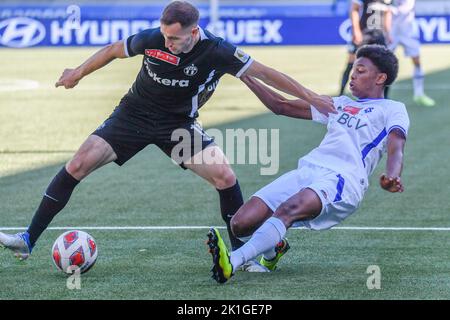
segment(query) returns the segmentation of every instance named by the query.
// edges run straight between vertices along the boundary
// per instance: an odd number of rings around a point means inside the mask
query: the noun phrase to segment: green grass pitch
[[[292,249],[281,262],[276,272],[264,274],[237,273],[228,283],[219,287],[210,277],[211,259],[204,244],[207,228],[174,230],[88,230],[97,240],[100,255],[96,266],[81,278],[81,290],[67,290],[65,276],[52,265],[50,250],[53,242],[62,231],[50,230],[43,234],[29,261],[17,262],[8,251],[0,251],[0,299],[339,299],[450,299],[450,231],[404,230],[333,230],[322,232],[291,230],[288,234]],[[42,194],[53,176],[84,140],[111,112],[133,81],[140,66],[140,58],[116,61],[85,79],[73,90],[55,89],[54,85],[64,68],[77,66],[96,49],[37,49],[21,50],[1,49],[0,102],[0,228],[27,226]],[[411,62],[401,57],[401,76],[391,90],[391,97],[406,103],[411,120],[411,128],[406,147],[404,173],[405,194],[391,195],[378,188],[377,177],[384,168],[384,160],[377,169],[362,207],[343,223],[341,227],[450,227],[449,217],[450,171],[449,159],[450,115],[450,46],[425,46],[422,53],[428,94],[437,100],[438,106],[427,110],[412,103]],[[52,223],[52,227],[194,226],[224,226],[219,214],[218,195],[214,189],[193,174],[179,169],[155,147],[151,145],[121,168],[111,164],[92,174],[75,191],[67,207]],[[325,131],[322,126],[305,121],[270,115],[239,80],[226,75],[209,103],[201,111],[204,128],[280,128],[280,170],[276,176],[260,176],[258,165],[233,165],[246,198],[283,173],[296,167],[297,159],[319,144]],[[326,94],[335,95],[346,57],[345,47],[296,47],[256,48],[245,48],[254,58],[287,73],[314,90]],[[379,265],[381,272],[381,289],[369,290],[366,285],[369,275],[365,272],[370,265]],[[17,80],[31,80],[40,84],[37,89],[11,90]]]

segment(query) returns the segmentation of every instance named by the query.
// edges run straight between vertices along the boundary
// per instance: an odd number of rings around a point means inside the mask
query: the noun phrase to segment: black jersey
[[[352,0],[362,6],[360,21],[360,26],[361,30],[372,29],[376,29],[383,30],[384,28],[385,14],[388,10],[393,0]]]
[[[198,109],[206,103],[212,95],[218,84],[220,78],[227,73],[237,77],[241,76],[253,61],[246,53],[221,38],[216,37],[207,31],[200,28],[200,40],[189,53],[172,54],[165,46],[164,38],[159,28],[145,30],[128,38],[125,43],[128,56],[134,56],[138,54],[144,55],[142,67],[134,83],[126,96],[137,102],[140,108],[147,108],[153,112],[175,115],[182,117],[196,118],[198,114]]]

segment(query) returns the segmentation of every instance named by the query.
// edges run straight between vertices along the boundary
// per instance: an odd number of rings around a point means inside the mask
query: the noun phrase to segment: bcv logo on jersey
[[[363,120],[357,116],[363,108],[361,108],[354,106],[344,106],[343,110],[342,108],[343,113],[341,115],[337,120],[338,123],[345,125],[349,128],[355,128],[355,130],[358,130],[368,125],[361,122],[363,121]]]
[[[364,120],[355,116],[357,113],[354,115],[349,114],[351,113],[342,113],[338,119],[337,118],[337,122],[343,125],[345,125],[349,128],[355,128],[355,130],[358,130],[366,126],[368,125],[366,124],[361,122]],[[360,109],[359,108],[358,113]]]
[[[36,20],[24,17],[18,17],[0,21],[0,44],[6,46],[15,48],[19,48],[30,47],[40,43],[45,37],[46,33],[44,25],[40,22]]]

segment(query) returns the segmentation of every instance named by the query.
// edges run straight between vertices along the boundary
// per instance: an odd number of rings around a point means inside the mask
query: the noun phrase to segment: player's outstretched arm
[[[312,118],[311,110],[310,106],[307,102],[300,99],[294,100],[289,100],[269,88],[258,81],[254,78],[245,75],[240,78],[248,87],[259,99],[266,107],[274,113],[278,115],[284,115],[290,117],[311,120]]]
[[[75,87],[82,78],[91,73],[103,67],[113,60],[117,58],[125,58],[127,57],[124,46],[124,42],[121,40],[109,45],[104,47],[89,58],[81,65],[74,69],[65,69],[63,73],[57,82],[56,81],[55,87],[63,86],[68,89]]]
[[[352,40],[355,45],[359,45],[362,43],[363,39],[363,35],[360,26],[360,10],[361,6],[357,3],[353,2],[350,9],[350,14],[349,14],[352,26]]]
[[[401,180],[401,176],[403,165],[403,157],[404,147],[406,140],[404,133],[399,129],[393,129],[389,134],[387,142],[387,156],[386,173],[383,173],[380,178],[380,184],[382,188],[390,192],[404,192],[404,187]]]
[[[326,115],[330,113],[337,113],[332,100],[331,97],[318,95],[318,94],[306,88],[290,77],[289,76],[274,69],[266,66],[256,61],[254,61],[243,75],[254,77],[260,79],[268,85],[281,91],[301,99],[316,107],[318,111]]]
[[[392,39],[391,35],[392,25],[393,13],[391,8],[389,6],[385,14],[384,25],[384,30],[387,44],[391,44],[392,43]]]

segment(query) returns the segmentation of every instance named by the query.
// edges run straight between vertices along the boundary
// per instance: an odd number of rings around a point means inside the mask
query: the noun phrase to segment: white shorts
[[[398,45],[400,45],[403,47],[405,56],[414,58],[420,56],[420,42],[411,29],[407,31],[399,31],[397,32],[393,31],[391,35],[392,41],[389,45],[389,49],[394,52]]]
[[[356,192],[354,186],[358,185],[353,183],[341,175],[329,169],[314,165],[302,160],[300,167],[283,175],[268,185],[256,192],[253,196],[261,199],[274,212],[284,202],[297,193],[307,188],[313,190],[319,197],[322,203],[322,209],[319,215],[312,220],[295,222],[292,226],[297,227],[302,226],[314,230],[324,230],[329,229],[338,224],[352,214],[358,207],[363,198]]]

